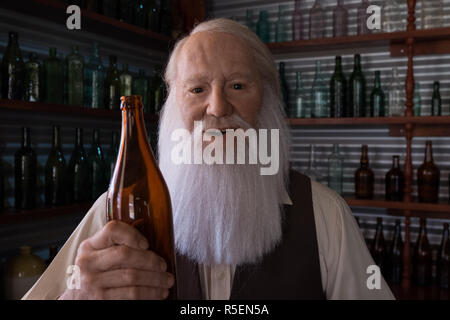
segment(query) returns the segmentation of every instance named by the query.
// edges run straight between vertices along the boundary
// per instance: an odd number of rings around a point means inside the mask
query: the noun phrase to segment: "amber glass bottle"
[[[362,151],[360,163],[360,168],[357,169],[355,173],[355,194],[356,198],[363,199],[369,199],[373,198],[374,173],[369,167],[368,152],[368,148],[367,144],[362,146]]]
[[[151,150],[144,123],[142,97],[138,96],[127,96],[121,98],[122,122],[122,130],[119,154],[107,194],[107,220],[120,220],[130,224],[138,229],[149,241],[149,248],[165,259],[168,266],[167,271],[173,274],[176,278],[173,223],[170,195],[166,184]],[[175,284],[170,291],[169,299],[175,299],[177,295]]]
[[[387,173],[385,177],[385,194],[386,200],[398,201],[402,201],[403,199],[404,177],[403,173],[400,168],[399,160],[399,156],[393,156],[393,162],[392,167]]]
[[[414,250],[413,263],[413,271],[415,283],[418,285],[423,286],[429,285],[431,283],[432,271],[432,255],[430,245],[427,237],[426,222],[426,218],[420,218],[420,227],[418,239]]]
[[[440,173],[440,172],[437,166],[433,163],[432,148],[432,141],[426,141],[426,147],[424,163],[420,166],[417,172],[418,195],[420,202],[437,202],[438,200]]]

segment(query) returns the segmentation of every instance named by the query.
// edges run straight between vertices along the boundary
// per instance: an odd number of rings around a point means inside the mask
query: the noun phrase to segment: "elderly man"
[[[159,134],[159,165],[169,187],[173,204],[175,243],[177,252],[177,281],[179,298],[186,299],[392,299],[393,295],[382,277],[378,279],[379,286],[368,285],[368,267],[374,264],[357,225],[346,203],[335,192],[297,172],[289,170],[289,130],[283,117],[277,73],[270,53],[264,44],[246,27],[227,19],[217,19],[199,24],[188,36],[177,43],[168,63],[165,76],[170,91],[163,109]],[[174,276],[166,272],[165,261],[147,248],[149,244],[138,231],[121,222],[105,222],[105,193],[96,202],[41,278],[26,295],[25,299],[165,299],[174,281]],[[261,164],[174,164],[170,156],[175,142],[170,139],[173,130],[183,128],[193,133],[195,121],[201,121],[203,132],[215,128],[227,135],[227,129],[277,129],[279,133],[279,166],[276,174],[264,175],[260,173]],[[66,287],[67,267],[76,264],[81,270],[81,287],[77,289]],[[201,142],[204,149],[208,143]]]

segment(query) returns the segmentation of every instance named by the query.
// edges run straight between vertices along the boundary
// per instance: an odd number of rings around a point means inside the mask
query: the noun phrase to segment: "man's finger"
[[[142,286],[159,288],[168,289],[172,287],[174,283],[174,277],[170,273],[164,272],[145,271],[134,269],[121,269],[98,273],[96,277],[96,281],[101,288],[116,288],[123,287]]]
[[[166,299],[169,293],[167,289],[156,288],[152,287],[136,286],[137,287],[132,287],[112,288],[104,290],[103,295],[103,299],[108,300],[157,300]]]

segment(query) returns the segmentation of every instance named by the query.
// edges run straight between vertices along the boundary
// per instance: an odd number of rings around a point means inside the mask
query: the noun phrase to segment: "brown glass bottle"
[[[382,218],[378,216],[377,220],[376,231],[375,236],[370,249],[370,252],[375,262],[380,268],[383,274],[386,266],[386,252],[387,254],[383,232],[383,225]]]
[[[432,273],[432,255],[430,245],[427,237],[426,222],[426,218],[420,218],[420,228],[419,232],[418,239],[415,246],[413,258],[413,271],[414,279],[416,284],[422,286],[430,285],[431,281]]]
[[[136,227],[148,240],[150,249],[165,259],[168,266],[167,271],[176,276],[172,209],[169,191],[152,152],[148,140],[144,122],[142,96],[127,96],[121,98],[122,120],[122,129],[119,154],[107,194],[107,220],[120,220]],[[169,299],[176,299],[177,295],[176,284],[170,290]]]
[[[397,201],[403,201],[404,177],[402,170],[401,172],[399,161],[399,156],[393,156],[393,162],[392,167],[387,173],[385,177],[385,196],[386,200]]]
[[[417,172],[418,196],[420,202],[437,202],[438,200],[439,189],[440,171],[438,167],[434,164],[432,154],[432,141],[426,141],[426,147],[424,163],[420,166]]]
[[[437,281],[440,288],[446,289],[450,288],[450,247],[449,228],[449,224],[444,222],[444,228],[440,247],[437,259]]]
[[[363,199],[369,199],[373,198],[373,194],[374,176],[373,171],[369,168],[368,149],[368,145],[362,145],[362,151],[360,163],[360,168],[357,169],[355,173],[355,194],[356,198]]]
[[[387,277],[391,283],[397,284],[401,283],[402,278],[403,264],[402,258],[403,256],[403,244],[401,232],[401,223],[398,218],[395,222],[394,233],[392,241],[388,251],[387,273]]]

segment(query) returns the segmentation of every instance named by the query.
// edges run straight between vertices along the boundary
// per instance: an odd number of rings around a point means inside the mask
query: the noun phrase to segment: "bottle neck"
[[[361,69],[361,65],[360,56],[358,55],[356,55],[354,59],[354,70],[356,71],[360,71]]]
[[[339,146],[340,145],[337,144],[333,145],[333,152],[336,154],[340,153],[339,152]]]
[[[377,72],[375,75],[374,85],[376,89],[380,89],[381,87],[380,74]]]
[[[395,169],[400,169],[399,158],[398,156],[394,156],[393,159],[393,163],[392,167]]]
[[[31,144],[30,139],[30,129],[28,127],[24,127],[22,131],[22,148],[29,148]]]
[[[83,147],[83,129],[81,128],[77,128],[76,131],[76,147]]]
[[[432,146],[431,142],[427,142],[426,147],[425,158],[425,162],[433,162],[432,150]]]
[[[368,154],[368,150],[366,146],[363,146],[362,151],[360,163],[362,168],[367,168],[369,164]]]
[[[297,72],[296,77],[296,87],[297,89],[301,88],[301,73],[299,72]]]
[[[18,46],[18,35],[15,33],[10,33],[9,36],[9,41],[8,45]]]
[[[59,126],[54,126],[53,129],[53,148],[57,148],[60,149],[61,145],[60,130]]]
[[[419,234],[419,238],[422,238],[427,236],[426,221],[425,219],[421,219],[420,224]]]
[[[335,72],[338,73],[342,73],[342,61],[341,57],[337,57],[335,61]]]
[[[282,63],[280,63],[279,68],[279,73],[281,77],[284,77],[285,71],[285,65]]]
[[[94,129],[93,134],[93,145],[94,145],[98,146],[100,143],[99,138],[99,134],[98,130]]]

